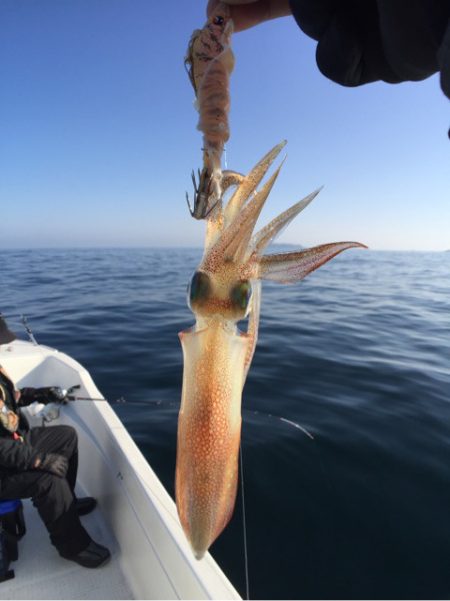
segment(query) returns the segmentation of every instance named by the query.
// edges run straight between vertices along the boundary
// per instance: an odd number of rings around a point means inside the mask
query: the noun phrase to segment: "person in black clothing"
[[[50,540],[62,557],[72,560],[85,567],[100,567],[111,557],[108,549],[94,542],[81,524],[79,517],[92,511],[96,505],[96,500],[90,497],[77,499],[74,492],[77,474],[78,458],[76,430],[69,426],[60,425],[47,427],[28,428],[20,414],[21,395],[4,369],[0,365],[0,500],[20,498],[31,498],[50,535]],[[11,342],[15,337],[7,328],[2,318],[0,318],[0,344]]]
[[[207,14],[221,1],[229,5],[236,32],[241,31],[265,21],[283,16],[292,15],[303,32],[317,41],[316,59],[319,69],[326,77],[344,86],[356,86],[380,80],[390,83],[422,80],[439,71],[442,90],[450,99],[450,0],[208,0]]]

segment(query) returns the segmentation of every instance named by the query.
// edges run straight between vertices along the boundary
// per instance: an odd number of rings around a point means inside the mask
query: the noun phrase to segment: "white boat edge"
[[[97,388],[88,371],[78,362],[66,354],[50,347],[20,340],[0,345],[0,362],[20,388],[26,386],[59,386],[66,388],[80,384],[77,397],[102,400],[72,401],[61,408],[59,418],[49,424],[69,424],[76,428],[79,438],[79,465],[78,482],[86,493],[97,498],[100,510],[117,543],[118,562],[135,599],[240,599],[239,594],[211,556],[207,553],[201,561],[196,560],[188,544],[180,525],[175,504],[116,414]],[[40,519],[36,511],[35,520]]]

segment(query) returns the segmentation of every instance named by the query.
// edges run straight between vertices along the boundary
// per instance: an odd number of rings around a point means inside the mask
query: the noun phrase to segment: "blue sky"
[[[191,191],[190,171],[201,165],[201,134],[196,130],[197,114],[193,107],[193,91],[184,70],[183,59],[191,32],[205,23],[205,2],[131,0],[0,0],[0,248],[78,246],[202,246],[204,224],[191,219],[185,204],[185,190]],[[262,223],[321,185],[325,189],[283,234],[280,241],[308,245],[339,240],[360,240],[375,249],[441,250],[450,248],[450,143],[447,136],[450,119],[447,100],[441,92],[437,75],[423,82],[392,85],[377,83],[354,89],[341,88],[321,75],[314,61],[315,43],[299,30],[292,18],[283,18],[233,36],[236,65],[231,81],[231,138],[227,147],[227,167],[245,173],[274,143],[287,138],[287,160],[261,218]]]

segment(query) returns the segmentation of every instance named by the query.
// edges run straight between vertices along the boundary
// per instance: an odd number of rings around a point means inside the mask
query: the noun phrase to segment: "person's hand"
[[[217,5],[222,2],[230,6],[230,12],[234,25],[234,31],[238,32],[257,25],[265,21],[292,14],[290,9],[289,0],[209,0],[207,7],[207,16],[209,16]]]
[[[66,476],[68,469],[68,462],[67,458],[61,455],[52,453],[44,453],[37,456],[33,464],[33,468],[48,472],[60,477],[63,478]]]
[[[51,403],[57,403],[66,404],[67,402],[66,395],[67,391],[58,386],[51,386],[49,387],[43,387],[39,388],[27,387],[21,389],[21,406],[27,406],[34,402],[41,403],[45,405]]]
[[[0,422],[3,426],[5,428],[10,432],[14,432],[17,430],[19,423],[19,418],[17,414],[12,411],[8,409],[3,400],[0,400]]]
[[[14,432],[16,432],[17,429],[19,424],[19,416],[15,413],[12,411],[8,411],[7,417],[8,421],[9,431]]]
[[[17,404],[20,400],[21,394],[20,390],[16,389],[14,389],[14,397]]]

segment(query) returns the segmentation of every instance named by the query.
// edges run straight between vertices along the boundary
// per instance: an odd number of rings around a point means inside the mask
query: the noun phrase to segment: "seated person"
[[[29,430],[19,415],[20,393],[4,369],[0,365],[0,499],[31,498],[50,535],[50,540],[63,558],[74,561],[82,566],[93,568],[103,565],[111,557],[108,549],[93,541],[81,523],[79,517],[93,510],[96,505],[96,500],[90,497],[77,499],[74,492],[77,473],[78,455],[76,430],[70,426],[60,425],[48,427],[34,427]],[[12,341],[0,338],[0,344]]]

